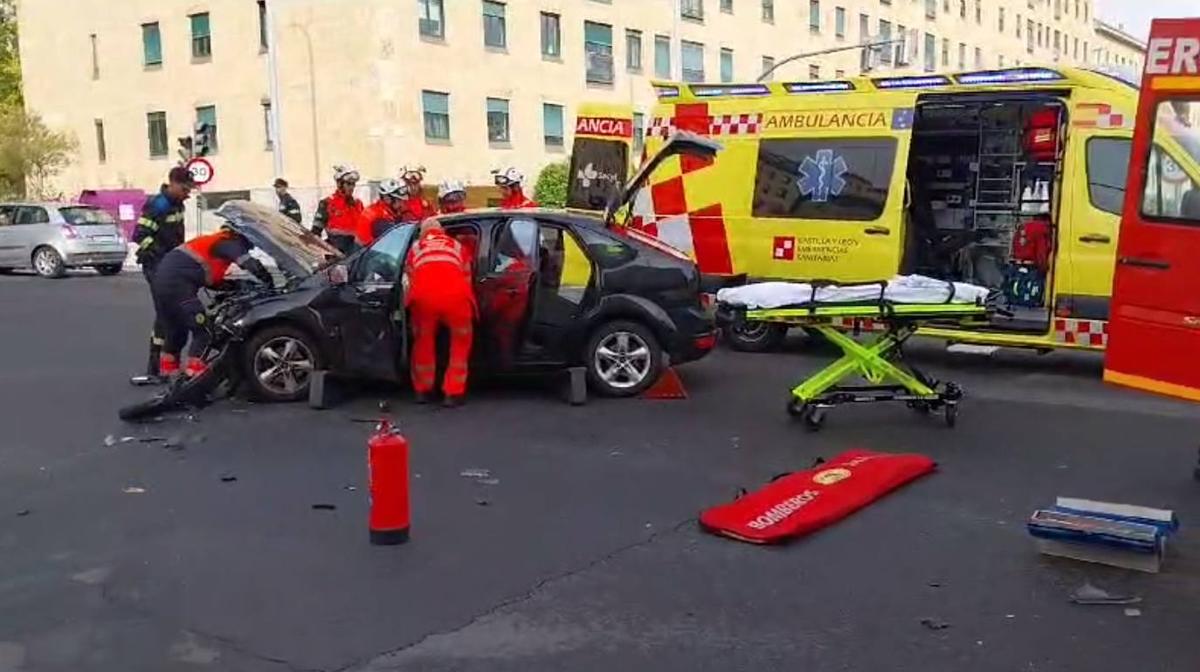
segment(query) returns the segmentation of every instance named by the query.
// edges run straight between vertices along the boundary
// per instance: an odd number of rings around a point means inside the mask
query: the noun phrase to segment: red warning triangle
[[[642,394],[642,398],[649,399],[687,399],[688,395],[680,378],[673,368],[666,368],[659,377],[657,381]]]

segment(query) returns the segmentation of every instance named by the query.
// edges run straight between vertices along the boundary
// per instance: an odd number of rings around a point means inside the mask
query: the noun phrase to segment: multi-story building
[[[910,72],[977,69],[1038,63],[1090,64],[1140,58],[1139,41],[1096,20],[1091,0],[140,0],[21,1],[18,9],[26,103],[53,127],[72,131],[81,142],[78,157],[58,179],[64,195],[86,188],[153,187],[176,160],[176,137],[188,135],[197,120],[216,125],[215,177],[209,192],[233,192],[266,187],[277,172],[311,191],[330,185],[333,164],[354,164],[369,178],[392,177],[403,164],[426,165],[433,181],[447,176],[484,184],[493,168],[514,163],[532,177],[543,164],[565,157],[572,141],[574,111],[582,100],[632,104],[641,122],[654,103],[651,79],[751,81],[794,54],[845,49],[789,62],[768,75],[776,79],[831,79],[860,73],[863,67]],[[865,60],[856,44],[890,39],[903,41]]]

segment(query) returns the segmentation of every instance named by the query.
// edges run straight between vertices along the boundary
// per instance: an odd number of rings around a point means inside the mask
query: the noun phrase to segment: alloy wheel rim
[[[649,376],[652,364],[652,358],[648,343],[636,333],[624,331],[618,331],[604,337],[597,346],[594,353],[594,367],[600,378],[607,384],[617,389],[627,389],[635,387],[640,384]]]
[[[280,336],[269,341],[259,348],[255,354],[254,365],[254,374],[262,386],[275,393],[286,395],[294,394],[307,385],[315,366],[314,358],[310,349],[304,342],[296,338],[285,336]]]

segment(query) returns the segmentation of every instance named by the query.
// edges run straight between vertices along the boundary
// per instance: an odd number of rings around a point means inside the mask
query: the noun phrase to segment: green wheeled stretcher
[[[839,304],[823,303],[768,309],[731,309],[727,309],[726,319],[783,324],[819,333],[843,352],[840,358],[795,386],[790,393],[786,409],[790,414],[801,419],[809,430],[817,431],[822,427],[827,409],[843,404],[902,401],[915,411],[924,414],[942,412],[949,427],[956,425],[958,402],[963,398],[963,390],[954,382],[939,382],[904,360],[903,344],[924,325],[931,322],[968,324],[987,321],[987,307],[974,303],[946,303],[914,304],[874,301],[867,303]],[[862,378],[868,384],[850,385],[840,384],[852,375]],[[863,331],[863,325],[883,325],[883,331]],[[861,334],[868,334],[862,341],[855,339]]]

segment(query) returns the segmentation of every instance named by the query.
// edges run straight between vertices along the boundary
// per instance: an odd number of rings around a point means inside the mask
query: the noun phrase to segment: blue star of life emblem
[[[843,156],[835,155],[832,149],[817,150],[814,156],[806,156],[799,168],[800,177],[796,181],[803,196],[810,197],[813,202],[827,202],[830,198],[839,196],[846,187],[845,173],[849,170]]]

